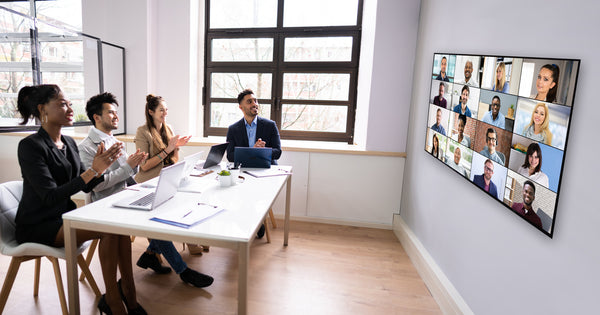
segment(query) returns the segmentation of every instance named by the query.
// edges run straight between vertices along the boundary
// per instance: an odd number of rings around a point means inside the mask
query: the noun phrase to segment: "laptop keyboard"
[[[155,194],[154,192],[149,194],[148,194],[141,198],[134,201],[130,203],[130,205],[139,206],[146,206],[150,204],[151,204],[154,199]]]

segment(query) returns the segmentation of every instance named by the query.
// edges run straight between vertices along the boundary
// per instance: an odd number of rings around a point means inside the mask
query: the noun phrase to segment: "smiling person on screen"
[[[542,229],[542,225],[540,217],[536,213],[532,206],[535,199],[535,186],[532,181],[526,180],[523,185],[523,203],[513,203],[512,208],[517,213],[528,221],[535,226]]]
[[[447,59],[444,55],[444,57],[442,57],[440,64],[440,72],[439,74],[436,78],[436,80],[439,80],[449,82],[449,79],[446,72],[447,66]]]
[[[460,83],[465,84],[473,87],[477,87],[480,85],[476,82],[476,79],[472,77],[473,69],[473,64],[471,60],[467,60],[464,67],[464,80]]]
[[[501,112],[500,114],[501,102],[499,96],[494,95],[492,99],[491,106],[491,110],[485,114],[482,120],[484,122],[495,126],[501,128],[505,129],[505,117]]]
[[[459,102],[453,109],[453,111],[462,115],[464,115],[468,117],[471,117],[471,112],[467,105],[469,98],[470,91],[468,86],[464,85],[462,88]]]
[[[496,147],[498,142],[498,135],[496,131],[492,128],[488,128],[486,134],[486,140],[487,146],[485,146],[483,150],[478,153],[492,160],[497,163],[501,164],[503,167],[505,164],[505,157],[503,153],[496,151]]]
[[[474,176],[473,181],[476,185],[484,190],[496,198],[498,198],[497,190],[497,186],[493,183],[492,178],[494,171],[494,166],[493,162],[488,158],[484,163],[484,170],[483,174]]]

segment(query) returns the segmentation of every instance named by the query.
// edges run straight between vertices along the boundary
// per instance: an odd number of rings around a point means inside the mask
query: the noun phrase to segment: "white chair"
[[[22,196],[22,189],[23,183],[20,181],[13,181],[0,184],[0,253],[7,256],[12,256],[11,262],[4,281],[0,295],[0,313],[2,313],[21,263],[30,260],[35,259],[34,297],[38,295],[41,257],[45,257],[49,259],[53,266],[60,301],[63,314],[68,314],[68,310],[58,260],[58,258],[65,259],[65,252],[64,248],[57,248],[36,243],[28,243],[18,244],[15,238],[15,218],[19,202]],[[78,248],[78,263],[83,272],[86,276],[89,284],[97,297],[101,296],[99,289],[82,255],[83,251],[87,248],[90,242],[87,242]]]

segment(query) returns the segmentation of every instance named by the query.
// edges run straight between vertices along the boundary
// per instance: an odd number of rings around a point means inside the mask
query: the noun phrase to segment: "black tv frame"
[[[553,237],[572,115],[581,60],[569,58],[552,58],[437,52],[433,54],[430,91],[428,98],[428,110],[424,151],[467,179],[482,191],[498,201],[514,213],[551,238]],[[487,145],[499,147],[501,143],[504,154],[496,154],[499,162],[493,161],[494,176],[499,173],[498,178],[504,177],[497,186],[497,195],[493,196],[473,182],[475,175],[483,175],[480,170],[484,168],[480,162],[488,159],[479,152],[486,152]],[[463,144],[453,140],[457,135],[458,115],[454,110],[456,102],[464,91],[463,85],[468,85],[470,97],[476,95],[477,100],[469,99],[466,106],[476,106],[471,113],[472,118],[466,118],[471,139],[469,147],[462,145],[468,143],[463,136]],[[512,209],[511,204],[522,203],[522,196],[518,196],[519,189],[523,190],[525,180],[531,181],[535,187],[535,199],[533,203],[533,209],[542,222],[541,226],[526,219],[523,215]],[[542,80],[551,85],[552,80],[546,80],[549,69],[559,68],[557,101],[551,102],[535,99],[539,94],[535,79],[545,65],[550,65],[542,74]],[[520,174],[519,171],[526,172],[521,166],[529,156],[525,153],[525,144],[533,150],[538,145],[542,160],[540,173],[533,173],[533,179]],[[501,104],[500,109],[506,113],[502,124],[499,119],[490,121],[503,127],[490,125],[489,115],[487,122],[482,121],[491,109],[491,101],[496,101],[495,94],[503,101],[514,100],[512,118],[508,116],[508,104]],[[493,83],[500,61],[505,61],[505,67],[510,62],[509,90],[495,91],[490,84],[490,69]],[[545,133],[526,133],[529,123],[534,121],[534,111],[544,112],[548,118],[549,133],[553,135],[536,139]],[[433,104],[433,98],[439,94],[437,87],[441,82],[445,83],[446,108]],[[474,65],[470,81],[476,80],[475,84],[465,84],[459,78],[465,78],[464,67],[466,60],[471,60]],[[446,56],[447,63],[446,68],[448,81],[437,80],[442,56]],[[442,156],[435,157],[431,152],[432,140],[434,133],[439,140]],[[460,163],[457,165],[449,154],[451,146],[461,148]],[[439,127],[435,117],[439,110],[445,135],[432,129]],[[487,138],[488,127],[496,131],[496,138],[501,138],[502,143]],[[539,103],[546,103],[547,112]],[[537,121],[543,116],[536,113]],[[540,83],[540,89],[544,89],[544,83]],[[465,153],[470,160],[464,159]],[[473,165],[475,159],[479,165]],[[484,161],[485,167],[490,164]],[[508,137],[510,141],[507,149]]]

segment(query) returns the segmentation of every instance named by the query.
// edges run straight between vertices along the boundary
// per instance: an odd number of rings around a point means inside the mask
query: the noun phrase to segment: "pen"
[[[217,208],[217,206],[213,205],[212,205],[205,203],[200,202],[200,203],[197,204],[200,205],[205,205],[210,207]]]
[[[190,211],[186,213],[186,214],[181,217],[184,218],[189,215],[192,211],[191,209]]]

